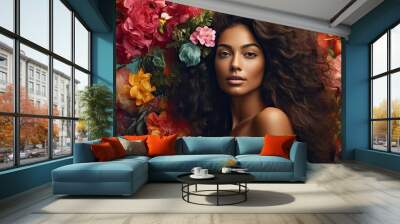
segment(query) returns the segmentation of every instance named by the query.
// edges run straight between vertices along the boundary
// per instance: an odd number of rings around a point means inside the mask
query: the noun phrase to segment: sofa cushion
[[[143,156],[147,155],[147,149],[144,141],[138,140],[126,140],[125,138],[119,137],[118,137],[123,147],[126,152],[126,155],[139,155]]]
[[[122,137],[126,139],[128,140],[133,141],[139,140],[144,141],[147,139],[148,135],[126,135]]]
[[[289,155],[291,146],[293,143],[296,137],[295,135],[276,136],[270,135],[268,135],[268,134],[264,136],[264,144],[262,149],[260,153],[260,155],[265,156],[278,156],[283,157],[287,159],[290,159]]]
[[[176,142],[177,136],[178,135],[174,134],[173,135],[163,136],[149,135],[146,140],[146,141],[148,148],[148,156],[155,157],[153,156],[171,155],[175,155],[176,153]]]
[[[111,145],[114,150],[115,154],[117,158],[121,158],[125,156],[126,156],[126,152],[123,146],[119,140],[118,137],[103,137],[101,140],[103,144],[103,142],[107,142]]]
[[[178,154],[194,155],[203,154],[219,154],[234,155],[235,151],[235,143],[233,137],[183,137],[181,141],[181,147],[178,147]]]
[[[251,154],[258,154],[260,153],[264,143],[264,138],[262,137],[236,137],[237,146],[236,147],[236,155]]]
[[[109,161],[118,158],[115,151],[110,143],[106,142],[104,142],[97,144],[93,144],[91,145],[91,149],[97,161],[101,161],[99,162],[105,161]]]
[[[247,168],[249,172],[292,172],[293,170],[293,165],[292,161],[289,160],[282,157],[272,156],[249,155],[239,155],[235,157],[238,161],[241,168]]]
[[[213,172],[219,171],[227,162],[227,161],[231,159],[235,159],[232,155],[226,155],[207,154],[203,155],[184,155],[164,156],[154,157],[149,160],[149,170],[153,172],[156,171],[160,171],[167,172],[171,171],[178,172],[190,172],[193,167],[202,167],[208,169]]]

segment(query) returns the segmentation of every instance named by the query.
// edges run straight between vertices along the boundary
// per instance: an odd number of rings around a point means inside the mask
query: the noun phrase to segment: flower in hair
[[[215,45],[215,43],[216,31],[206,26],[202,27],[197,27],[195,31],[191,34],[190,39],[192,43],[197,45],[198,43],[207,47],[214,47]]]

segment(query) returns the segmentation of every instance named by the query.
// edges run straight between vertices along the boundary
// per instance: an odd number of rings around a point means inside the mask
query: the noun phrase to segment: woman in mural
[[[188,69],[187,74],[175,94],[176,105],[175,109],[177,113],[187,116],[200,135],[221,136],[225,135],[242,136],[287,135],[295,134],[298,139],[308,144],[310,161],[324,162],[333,161],[335,154],[335,134],[337,130],[337,124],[333,116],[337,110],[333,97],[327,93],[323,81],[325,72],[323,63],[318,58],[315,33],[240,17],[215,13],[213,27],[216,31],[216,44],[209,57],[197,66]]]

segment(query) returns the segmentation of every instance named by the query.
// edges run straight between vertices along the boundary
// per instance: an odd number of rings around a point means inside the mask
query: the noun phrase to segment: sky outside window
[[[14,10],[13,7],[13,0],[0,0],[1,1],[0,10],[0,26],[9,30],[12,31],[14,30],[13,25]]]

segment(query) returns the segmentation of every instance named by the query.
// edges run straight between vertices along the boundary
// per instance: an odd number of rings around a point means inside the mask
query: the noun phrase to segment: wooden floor
[[[400,174],[387,171],[357,163],[347,163],[337,164],[313,164],[309,166],[308,183],[316,183],[335,193],[346,201],[361,201],[368,205],[360,213],[354,214],[149,214],[37,214],[32,212],[37,208],[54,200],[49,184],[7,199],[0,202],[0,223],[10,224],[15,223],[40,224],[67,223],[77,223],[92,224],[96,223],[113,224],[127,224],[131,223],[144,224],[198,224],[218,224],[223,223],[234,224],[243,223],[247,224],[260,223],[302,223],[306,224],[321,223],[359,223],[400,224]]]

